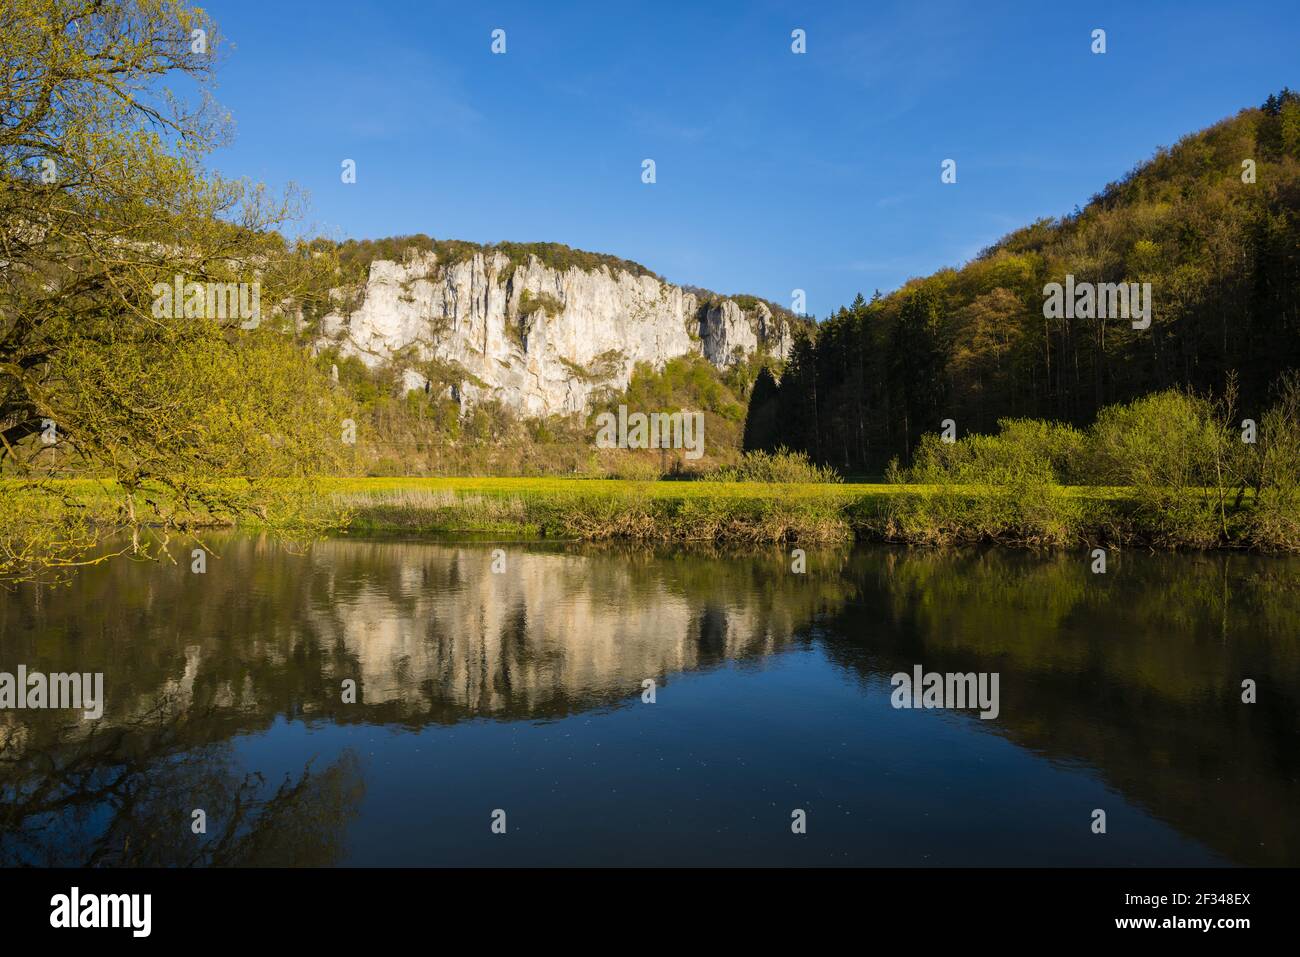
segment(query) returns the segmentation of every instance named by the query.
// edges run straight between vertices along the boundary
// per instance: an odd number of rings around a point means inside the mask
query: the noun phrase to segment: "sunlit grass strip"
[[[960,486],[872,483],[780,483],[685,481],[645,481],[606,479],[413,477],[409,478],[347,478],[322,479],[322,488],[335,494],[413,492],[527,496],[565,494],[618,497],[637,495],[669,499],[716,498],[765,499],[775,495],[857,502],[865,498],[932,493],[959,488],[962,492],[977,496],[1002,493],[1005,489],[992,485],[966,485]],[[1064,486],[1060,488],[1065,495],[1091,499],[1123,499],[1130,495],[1130,489]]]
[[[473,533],[573,540],[706,541],[746,544],[843,541],[855,538],[933,545],[987,542],[1053,547],[1103,543],[1190,547],[1295,548],[1294,522],[1279,535],[1255,520],[1252,495],[1235,505],[1225,526],[1214,513],[1211,490],[1187,490],[1151,498],[1123,488],[1073,487],[1042,483],[968,485],[773,483],[534,478],[375,478],[327,477],[314,480],[315,496],[303,521],[346,531],[418,534]],[[75,480],[51,484],[78,503],[86,517],[110,519],[117,504],[112,485]],[[197,529],[219,520],[197,513],[189,517]],[[6,499],[11,506],[36,493],[29,490]],[[31,501],[41,511],[53,507],[50,501]],[[256,526],[256,518],[240,521]]]
[[[467,532],[495,531],[590,540],[618,538],[645,541],[688,540],[764,542],[786,540],[828,541],[852,537],[852,528],[845,515],[845,507],[861,497],[827,493],[827,486],[789,486],[712,483],[686,483],[560,480],[377,480],[340,480],[331,496],[336,505],[353,513],[352,529]]]
[[[539,478],[351,478],[326,480],[324,486],[335,505],[352,513],[350,529],[371,531],[398,530],[414,532],[501,532],[591,540],[618,538],[645,541],[825,542],[864,537],[937,542],[952,537],[941,527],[936,532],[902,519],[919,513],[914,504],[939,499],[952,503],[984,503],[1005,497],[1006,490],[972,485],[958,490],[936,486],[876,484],[657,482]],[[1062,497],[1081,502],[1123,501],[1126,491],[1118,489],[1063,489]],[[1010,538],[1037,538],[1012,528]],[[1053,541],[1067,536],[1064,531],[1049,536]],[[981,536],[988,523],[980,522]]]

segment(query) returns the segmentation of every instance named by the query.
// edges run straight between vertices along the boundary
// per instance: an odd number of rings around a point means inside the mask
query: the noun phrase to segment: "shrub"
[[[1255,544],[1272,548],[1300,548],[1300,375],[1292,370],[1281,377],[1274,390],[1276,400],[1260,419],[1256,457],[1257,469],[1253,475],[1256,497],[1250,520],[1250,535]]]
[[[1207,400],[1178,391],[1172,390],[1146,396],[1129,403],[1107,407],[1101,410],[1089,436],[1089,477],[1097,484],[1181,490],[1203,487],[1212,483],[1215,461],[1225,437],[1216,417],[1213,405]]]
[[[732,482],[800,483],[839,483],[843,480],[832,467],[813,464],[805,452],[794,452],[782,447],[770,453],[761,450],[745,452],[739,463],[718,468],[705,476],[710,480]]]
[[[1227,437],[1210,400],[1172,390],[1146,396],[1130,403],[1104,408],[1090,432],[1088,455],[1094,483],[1130,488],[1134,528],[1140,535],[1158,543],[1205,547],[1215,544],[1225,532],[1217,464],[1225,459]]]
[[[524,289],[521,294],[518,309],[518,313],[521,318],[528,318],[539,311],[544,311],[548,317],[553,318],[561,313],[565,307],[556,298],[547,293],[532,294],[530,290]]]
[[[1060,477],[1075,474],[1084,436],[1070,427],[1048,422],[1009,419],[1001,421],[999,435],[968,435],[955,442],[944,442],[936,434],[923,435],[910,468],[902,471],[892,462],[888,478],[918,486],[917,492],[892,499],[888,512],[888,534],[905,540],[934,543],[1007,539],[1038,545],[1063,545],[1077,537],[1082,517],[1082,501],[1069,497],[1059,483]]]
[[[1051,482],[1054,478],[1051,462],[1041,449],[1020,443],[1005,436],[969,435],[956,442],[945,442],[938,436],[932,433],[923,436],[915,452],[912,467],[906,471],[907,482],[915,484],[953,483],[960,484],[1006,484],[1029,478]]]
[[[999,423],[1000,433],[999,438],[1003,441],[1029,450],[1036,460],[1047,463],[1056,481],[1064,484],[1087,484],[1087,436],[1072,426],[1050,421],[1027,419],[1001,419]]]

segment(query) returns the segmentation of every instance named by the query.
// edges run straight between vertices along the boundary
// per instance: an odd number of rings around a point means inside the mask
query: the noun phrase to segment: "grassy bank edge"
[[[1243,522],[1220,543],[1207,542],[1203,533],[1181,539],[1177,528],[1160,528],[1161,505],[1151,509],[1126,489],[1053,486],[1050,490],[971,485],[741,483],[534,479],[343,479],[326,482],[330,498],[348,513],[348,532],[493,533],[531,537],[588,540],[620,539],[647,542],[708,541],[742,544],[805,543],[868,540],[934,545],[991,542],[1013,545],[1063,547],[1085,544],[1153,544],[1167,547],[1245,544]],[[1210,504],[1208,493],[1197,497]]]
[[[1297,551],[1300,523],[1261,530],[1251,496],[1224,509],[1215,490],[1157,491],[1031,483],[1010,486],[966,485],[780,483],[529,478],[382,478],[324,477],[313,480],[307,515],[319,525],[343,534],[492,534],[524,538],[657,543],[703,541],[738,544],[823,543],[865,540],[927,545],[990,543],[1032,547],[1143,546],[1166,548],[1244,548],[1263,551]],[[114,486],[89,480],[69,480],[52,485],[93,516],[112,507]],[[195,510],[185,521],[195,529],[225,524]],[[241,524],[257,529],[261,523],[252,517]]]

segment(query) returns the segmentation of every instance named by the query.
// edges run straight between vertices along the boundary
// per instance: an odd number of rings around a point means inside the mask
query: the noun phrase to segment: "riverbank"
[[[322,477],[267,492],[287,502],[270,521],[258,517],[258,507],[244,508],[239,525],[313,537],[325,534],[487,535],[545,539],[648,543],[711,542],[726,545],[874,541],[933,546],[990,543],[1028,547],[1135,546],[1168,548],[1300,551],[1300,520],[1291,509],[1255,494],[1221,495],[1214,489],[1163,490],[1066,486],[1045,482],[1003,484],[814,483],[525,478],[392,478]],[[89,540],[95,527],[121,525],[121,491],[111,484],[77,480],[46,483],[42,489],[0,496],[10,512],[28,521],[52,524],[62,520],[56,512],[73,509]],[[205,511],[196,497],[183,509],[165,489],[152,488],[137,495],[138,507],[160,504],[172,531],[197,530],[232,525],[229,515]],[[158,524],[144,517],[143,527]]]
[[[327,500],[343,514],[343,529],[360,532],[479,533],[584,540],[622,539],[646,542],[711,541],[735,543],[824,542],[859,540],[935,545],[989,542],[1026,546],[1059,547],[1100,544],[1206,548],[1224,547],[1290,551],[1296,544],[1285,535],[1272,535],[1259,523],[1253,496],[1226,503],[1212,490],[1179,493],[1175,500],[1125,489],[1044,485],[1032,486],[705,482],[480,478],[326,479]]]

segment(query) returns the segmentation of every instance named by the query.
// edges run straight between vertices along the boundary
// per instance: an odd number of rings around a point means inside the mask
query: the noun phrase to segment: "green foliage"
[[[1255,507],[1250,516],[1250,537],[1254,541],[1270,547],[1300,542],[1300,373],[1292,371],[1281,377],[1274,391],[1275,401],[1260,420],[1257,446],[1246,468],[1245,484],[1252,484],[1256,494]]]
[[[773,451],[776,447],[781,424],[777,421],[778,387],[777,381],[770,369],[764,364],[755,379],[750,398],[743,436],[743,449],[753,451]]]
[[[940,333],[937,295],[922,285],[904,299],[891,334],[888,374],[891,387],[900,400],[898,404],[902,417],[902,434],[909,449],[914,434],[921,429],[923,422],[937,419],[947,385],[943,373],[946,361],[945,346]]]
[[[620,350],[612,349],[604,352],[593,359],[589,366],[585,367],[561,357],[560,361],[575,379],[588,383],[597,383],[604,382],[614,377],[621,370],[623,362],[623,355]]]
[[[535,295],[525,288],[520,295],[518,313],[520,317],[529,318],[539,311],[543,311],[547,317],[553,318],[559,316],[565,307],[556,298],[545,292]]]
[[[973,435],[948,444],[932,433],[923,437],[905,481],[921,487],[916,495],[896,500],[891,511],[891,535],[930,542],[1008,540],[1037,545],[1065,545],[1079,534],[1080,502],[1066,495],[1056,481],[1054,460],[1068,463],[1076,445],[1074,430],[1035,422],[1005,420],[998,436]]]
[[[569,539],[598,540],[622,539],[643,542],[693,541],[737,543],[830,542],[852,537],[851,495],[823,494],[834,485],[770,485],[703,482],[655,482],[652,475],[598,481],[542,479],[486,479],[407,481],[375,488],[370,482],[349,484],[335,497],[351,514],[356,528],[434,531],[488,531]]]
[[[21,481],[0,494],[13,509],[0,524],[0,576],[35,574],[43,567],[89,561],[98,542],[124,531],[135,553],[161,558],[171,535],[192,531],[184,515],[195,510],[216,521],[255,516],[274,529],[296,525],[312,495],[313,475],[335,468],[344,406],[292,340],[293,323],[280,304],[292,300],[314,314],[336,269],[332,256],[286,240],[277,230],[300,209],[296,194],[275,198],[261,184],[225,178],[203,167],[203,160],[229,133],[229,119],[209,97],[212,66],[223,40],[206,13],[181,0],[119,0],[111,4],[54,0],[8,0],[0,9],[4,66],[0,80],[0,243],[0,472]],[[262,310],[258,329],[241,328],[241,317],[189,315],[160,299],[154,288],[170,289],[178,272],[189,282],[257,286]],[[185,41],[191,30],[204,30],[209,48],[200,54]],[[99,485],[47,483],[50,476],[94,477]],[[39,438],[46,420],[58,429],[52,446]],[[52,161],[52,179],[34,175]]]
[[[577,250],[559,243],[529,243],[503,242],[492,244],[480,244],[462,240],[434,239],[422,233],[376,239],[348,239],[338,245],[322,238],[315,241],[319,249],[336,249],[343,275],[348,282],[364,281],[372,262],[386,260],[402,263],[415,254],[434,253],[440,265],[453,265],[468,261],[479,255],[490,258],[495,253],[507,257],[509,271],[526,264],[534,257],[543,265],[561,272],[574,269],[590,272],[606,269],[615,274],[624,273],[637,277],[646,276],[661,278],[641,264],[610,255]]]
[[[914,492],[890,500],[884,525],[884,538],[918,544],[941,545],[963,543],[1000,542],[1039,547],[1063,547],[1077,542],[1086,529],[1082,516],[1084,501],[1067,495],[1042,476],[1023,474],[1005,484],[968,487],[956,485],[918,486]]]
[[[485,251],[497,252],[505,255],[513,267],[526,265],[534,257],[543,265],[559,272],[576,269],[591,273],[605,268],[613,274],[625,273],[637,277],[648,276],[662,281],[662,277],[638,263],[611,255],[578,250],[559,243],[531,243],[502,242],[484,247]]]
[[[787,483],[838,483],[843,479],[831,468],[813,463],[805,453],[779,448],[771,452],[759,450],[745,452],[738,463],[721,467],[709,474],[708,478],[715,481],[738,482]]]
[[[463,408],[461,400],[469,389],[484,389],[483,383],[454,361],[405,357],[369,369],[355,356],[341,357],[336,349],[327,349],[316,356],[316,366],[327,376],[337,366],[340,395],[356,409],[357,441],[342,471],[378,476],[424,475],[513,474],[518,475],[591,474],[597,467],[590,435],[577,417],[564,416],[524,419],[498,401],[483,397]],[[402,384],[406,368],[421,373],[429,382],[427,389],[404,390]]]
[[[657,370],[645,363],[636,365],[626,390],[618,400],[608,403],[612,408],[622,403],[637,411],[677,411],[684,408],[713,414],[737,425],[743,419],[744,408],[735,393],[725,384],[715,368],[701,356],[689,355],[671,359]]]
[[[1158,487],[1180,490],[1202,486],[1211,481],[1215,452],[1222,440],[1220,427],[1215,420],[1213,405],[1206,400],[1177,391],[1166,391],[1103,409],[1090,432],[1090,453],[1093,478],[1102,484],[1149,488]]]
[[[923,437],[910,468],[896,471],[895,479],[918,487],[918,495],[896,500],[892,518],[899,537],[941,540],[1007,536],[1043,544],[1059,544],[1086,534],[1167,546],[1209,547],[1239,543],[1267,549],[1300,549],[1300,376],[1289,372],[1281,378],[1274,403],[1259,420],[1256,443],[1243,443],[1230,392],[1216,401],[1172,389],[1103,409],[1089,430],[1034,420],[1002,420],[998,435],[969,435],[947,444],[934,434]],[[1121,498],[1067,494],[1066,484],[1123,489]]]
[[[870,472],[895,457],[908,461],[922,434],[937,430],[943,419],[954,419],[964,434],[995,431],[1001,418],[1033,418],[1087,426],[1102,408],[1168,389],[1219,391],[1239,371],[1240,408],[1262,415],[1272,385],[1286,369],[1300,367],[1300,97],[1286,89],[1257,109],[1248,109],[1163,150],[1068,216],[1038,221],[1005,237],[966,265],[912,281],[889,296],[858,300],[822,321],[812,335],[796,338],[795,352],[766,415],[782,425],[779,434],[763,441],[806,451],[817,461]],[[1138,331],[1125,320],[1043,318],[1043,286],[1071,274],[1080,282],[1150,282],[1153,301],[1152,326]],[[1242,160],[1256,163],[1256,182],[1242,182]]]
[[[1056,422],[1031,419],[1003,419],[998,422],[1001,437],[1006,445],[1022,448],[1035,458],[1044,462],[1057,482],[1077,485],[1096,484],[1090,480],[1087,457],[1087,438],[1085,433],[1072,426]]]
[[[955,442],[944,442],[936,432],[922,436],[908,473],[910,481],[924,483],[939,481],[990,483],[1018,481],[1025,478],[1040,478],[1064,484],[1089,484],[1085,435],[1071,426],[1038,420],[1020,419],[1004,419],[999,423],[1000,433],[990,436],[974,434]]]

